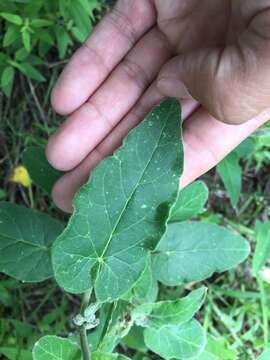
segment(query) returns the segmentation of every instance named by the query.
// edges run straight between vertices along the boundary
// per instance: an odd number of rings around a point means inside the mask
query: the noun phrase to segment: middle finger
[[[166,38],[157,28],[153,28],[142,38],[126,57],[117,67],[109,77],[90,99],[80,108],[71,115],[51,138],[48,143],[47,152],[48,159],[54,167],[65,171],[70,170],[78,165],[106,136],[129,111],[134,105],[145,90],[155,78],[161,67],[171,57],[171,50]]]

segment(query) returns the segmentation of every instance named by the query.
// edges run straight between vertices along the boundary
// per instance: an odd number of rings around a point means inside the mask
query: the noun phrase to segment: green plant
[[[251,165],[255,164],[255,173],[258,173],[262,166],[270,162],[270,147],[269,122],[267,124],[250,137],[244,141],[233,151],[227,156],[217,165],[216,169],[224,185],[233,208],[236,209],[239,202],[242,189],[242,174],[247,171]],[[240,165],[244,162],[244,166]]]
[[[0,36],[0,41],[3,47],[0,53],[0,76],[1,80],[0,87],[8,97],[11,93],[15,76],[15,72],[18,71],[25,76],[36,81],[42,82],[46,80],[42,73],[38,70],[38,66],[46,64],[54,49],[58,51],[59,58],[64,59],[69,48],[74,45],[74,41],[82,43],[91,31],[95,20],[94,11],[101,11],[104,7],[103,0],[30,0],[16,1],[8,0],[0,2],[0,26],[2,30]]]
[[[106,159],[93,171],[88,182],[77,194],[74,203],[74,212],[61,236],[62,225],[45,215],[30,209],[25,209],[16,205],[0,203],[0,271],[10,275],[21,281],[36,282],[52,276],[66,292],[82,295],[81,312],[72,319],[78,330],[79,342],[74,333],[68,338],[46,335],[37,342],[33,349],[34,360],[61,359],[69,360],[82,359],[127,359],[114,352],[118,345],[129,346],[135,350],[136,359],[144,358],[149,350],[166,359],[204,358],[218,343],[230,357],[232,352],[216,339],[209,337],[207,348],[205,331],[195,317],[205,300],[207,290],[205,286],[194,284],[204,280],[216,272],[222,272],[235,266],[245,259],[249,252],[249,245],[241,236],[215,224],[189,220],[202,212],[207,196],[207,188],[200,181],[179,192],[178,186],[183,166],[183,151],[180,125],[180,108],[177,100],[167,100],[147,117],[145,121],[130,133],[123,145],[113,156]],[[182,285],[182,292],[169,295],[167,290],[177,285]],[[189,284],[189,292],[185,288],[185,284]],[[48,266],[52,257],[52,267]]]

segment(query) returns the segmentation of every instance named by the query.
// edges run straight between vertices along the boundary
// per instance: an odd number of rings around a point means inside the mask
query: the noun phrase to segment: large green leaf
[[[194,216],[199,214],[204,211],[204,206],[208,198],[208,189],[204,182],[200,181],[196,181],[179,192],[178,198],[172,210],[170,215],[169,222],[179,222],[183,221],[188,220]]]
[[[179,178],[182,170],[183,154],[181,139],[180,116],[180,106],[176,100],[168,100],[154,110],[143,123],[130,133],[123,145],[113,156],[106,159],[94,170],[87,184],[80,190],[75,199],[74,206],[74,213],[67,228],[56,242],[53,251],[53,263],[55,275],[58,282],[65,290],[74,293],[81,293],[94,286],[97,298],[101,301],[116,299],[130,289],[140,276],[146,265],[148,249],[153,249],[165,231],[169,210],[176,199],[178,190]]]
[[[239,200],[241,192],[242,184],[242,173],[241,168],[239,164],[239,158],[236,152],[233,152],[230,154],[217,165],[217,170],[224,184],[230,198],[232,204],[234,208],[235,208]]]
[[[55,170],[48,162],[46,158],[45,151],[44,147],[35,146],[31,146],[24,150],[22,158],[24,164],[28,171],[33,182],[43,188],[46,192],[51,193],[53,186],[58,179],[62,176],[62,172]]]
[[[205,279],[210,276],[215,272],[222,272],[235,266],[245,259],[249,253],[249,245],[241,236],[233,234],[224,228],[216,225],[198,222],[185,222],[177,224],[170,224],[166,232],[157,247],[156,252],[153,256],[153,262],[154,272],[158,280],[167,285],[173,286],[183,282],[199,281]]]
[[[48,335],[43,337],[36,342],[33,349],[33,360],[82,360],[81,352],[79,347],[76,343],[72,342],[68,339],[55,336]]]
[[[153,328],[146,328],[144,332],[144,336],[145,342],[148,348],[154,352],[158,354],[165,359],[186,359],[193,358],[201,353],[204,349],[206,342],[205,334],[202,328],[199,323],[195,320],[191,320],[190,322],[180,325],[165,325],[157,329]]]
[[[163,301],[155,303],[144,304],[139,306],[133,310],[132,315],[133,318],[136,323],[141,326],[158,328],[170,324],[175,325],[179,325],[183,323],[187,322],[193,318],[193,317],[200,308],[204,301],[206,293],[206,289],[207,288],[203,287],[193,291],[187,296],[181,299],[174,301]]]
[[[10,203],[2,202],[0,205],[0,271],[5,273],[19,280],[29,282],[37,282],[47,279],[53,275],[51,263],[50,250],[53,242],[63,229],[62,224],[48,216],[40,212]]]

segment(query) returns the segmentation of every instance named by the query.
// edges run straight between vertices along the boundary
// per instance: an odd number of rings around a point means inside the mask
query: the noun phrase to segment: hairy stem
[[[82,326],[79,331],[80,340],[80,344],[83,357],[83,360],[91,360],[91,353],[90,348],[88,342],[87,336],[87,332],[85,328]]]
[[[81,326],[80,330],[79,331],[80,344],[83,357],[83,360],[91,360],[91,351],[88,342],[87,335],[87,331],[84,326]],[[88,306],[90,301],[92,290],[93,289],[90,290],[84,294],[81,307],[81,314],[84,315],[84,312],[85,310]]]

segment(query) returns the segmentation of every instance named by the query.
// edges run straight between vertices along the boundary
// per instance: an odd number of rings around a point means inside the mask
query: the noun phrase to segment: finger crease
[[[96,112],[101,119],[107,124],[109,129],[112,130],[110,129],[114,128],[115,124],[101,111],[97,105],[90,101],[89,100],[87,104],[91,106]]]
[[[136,82],[139,88],[144,90],[149,84],[151,80],[142,67],[128,58],[127,58],[125,59],[124,59],[121,65],[122,68],[125,73],[131,80]]]
[[[134,45],[137,39],[136,32],[131,22],[127,16],[123,13],[117,9],[115,7],[112,12],[107,15],[104,19],[112,23],[115,28],[120,34],[126,38],[129,43],[130,46]]]
[[[111,70],[105,63],[102,55],[95,49],[91,47],[85,42],[82,46],[86,49],[89,54],[91,61],[93,61],[93,57],[98,65],[103,67],[104,71],[104,72],[109,73]]]

